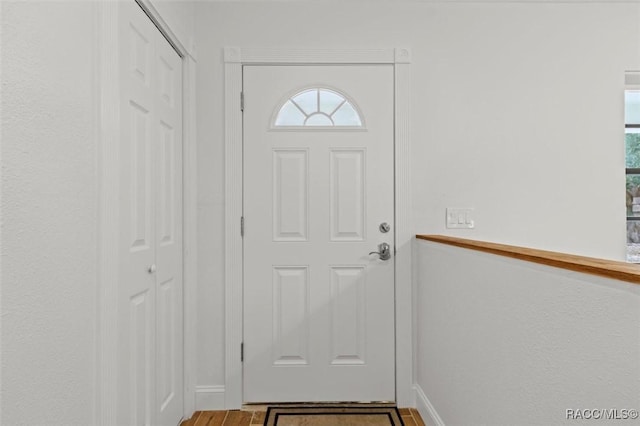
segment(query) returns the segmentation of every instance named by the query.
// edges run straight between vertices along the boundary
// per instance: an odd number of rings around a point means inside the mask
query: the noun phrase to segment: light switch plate
[[[474,208],[446,208],[446,227],[449,228],[468,229],[472,229],[475,227],[474,212]]]

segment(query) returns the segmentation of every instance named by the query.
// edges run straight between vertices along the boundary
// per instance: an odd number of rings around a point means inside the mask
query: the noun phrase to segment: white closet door
[[[120,4],[120,93],[121,99],[120,122],[120,239],[118,389],[118,425],[177,425],[182,417],[183,395],[182,334],[183,330],[182,279],[182,110],[181,59],[137,4],[132,1]]]

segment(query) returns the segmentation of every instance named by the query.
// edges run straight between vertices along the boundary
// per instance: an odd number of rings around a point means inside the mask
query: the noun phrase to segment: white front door
[[[121,127],[119,153],[120,175],[120,197],[119,212],[104,212],[118,215],[120,223],[118,313],[118,383],[118,425],[176,426],[183,415],[183,338],[182,241],[182,84],[181,59],[137,4],[133,0],[120,3],[119,39],[120,123]]]
[[[394,112],[393,67],[382,65],[352,66],[245,66],[243,71],[244,113],[244,402],[349,401],[395,401],[394,368],[394,221],[393,164]],[[389,244],[390,258],[371,253],[383,243]]]

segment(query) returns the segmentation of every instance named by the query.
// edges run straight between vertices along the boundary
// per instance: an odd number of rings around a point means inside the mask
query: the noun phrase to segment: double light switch
[[[459,228],[472,229],[475,225],[473,211],[474,213],[474,208],[446,208],[446,228]]]

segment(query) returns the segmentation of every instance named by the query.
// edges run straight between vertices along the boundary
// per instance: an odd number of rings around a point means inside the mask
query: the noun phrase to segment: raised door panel
[[[309,272],[307,266],[280,266],[273,268],[273,341],[272,346],[274,353],[274,359],[273,364],[282,366],[289,365],[308,365],[309,339]]]
[[[273,240],[281,242],[288,241],[306,241],[308,237],[308,224],[309,220],[308,203],[308,149],[273,149],[273,221]]]
[[[176,298],[176,289],[175,280],[172,278],[159,284],[157,293],[158,311],[162,313],[158,318],[157,364],[158,370],[163,374],[159,374],[157,380],[157,391],[160,404],[160,411],[164,411],[175,397],[177,390],[177,379],[178,365],[176,365],[176,360],[179,348],[176,340],[177,334],[175,328],[178,324],[175,300]]]
[[[153,308],[149,295],[150,291],[145,291],[130,298],[129,322],[130,332],[129,360],[130,372],[129,391],[131,398],[130,424],[143,426],[151,424],[152,393],[150,391],[152,384],[152,376],[153,354],[152,350],[153,338],[153,329],[151,312]]]
[[[130,182],[128,186],[131,209],[127,212],[130,216],[131,246],[131,251],[149,250],[153,241],[151,237],[152,231],[152,215],[153,209],[151,204],[152,200],[151,181],[151,148],[150,144],[151,134],[151,115],[148,109],[131,100],[129,104],[131,129],[128,147],[130,152],[126,154],[130,159]]]
[[[330,155],[330,207],[331,241],[363,241],[365,237],[365,204],[366,185],[365,172],[365,157],[366,149],[332,149]]]
[[[130,51],[130,57],[128,66],[132,74],[133,78],[139,80],[140,83],[146,87],[151,86],[151,66],[152,50],[151,39],[153,34],[149,32],[149,26],[139,20],[131,20],[128,22],[129,30],[127,33],[128,39],[128,44]]]
[[[159,126],[160,134],[158,152],[160,158],[157,164],[158,168],[158,201],[157,205],[158,221],[158,238],[159,244],[163,246],[174,243],[174,238],[176,227],[176,214],[175,210],[176,198],[176,189],[175,185],[176,175],[175,152],[176,148],[175,133],[175,129],[169,124],[161,121]]]
[[[356,266],[331,266],[331,349],[331,365],[360,365],[365,364],[365,350],[366,344],[365,340],[367,332],[366,315],[366,265]]]
[[[170,57],[176,53],[165,50],[160,53],[158,70],[159,74],[159,93],[162,100],[168,107],[174,107],[177,101],[176,78],[175,78],[178,73],[176,68],[180,66],[180,62],[177,62]]]

